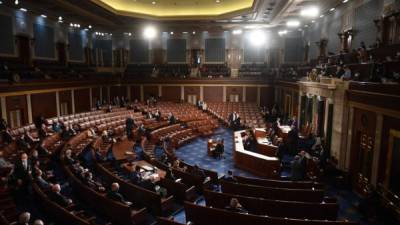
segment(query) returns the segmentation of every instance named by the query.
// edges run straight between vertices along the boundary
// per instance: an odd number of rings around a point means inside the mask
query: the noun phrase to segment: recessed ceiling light
[[[59,21],[63,20],[62,16],[59,16],[58,19]]]
[[[15,0],[14,4],[15,2],[15,5],[17,5],[19,4],[19,1],[17,0]]]
[[[194,31],[191,33],[194,35],[197,33]]]
[[[302,10],[301,9],[300,15],[304,17],[317,17],[319,13],[319,9],[316,7],[308,7],[310,8],[306,8]]]
[[[185,31],[181,33],[186,34],[189,32]]]
[[[173,35],[175,33],[172,31],[171,30],[170,35]]]
[[[92,26],[90,25],[87,27],[90,29],[92,29]]]
[[[287,30],[280,30],[282,31],[278,31],[278,34],[282,36],[283,35],[287,34]]]
[[[300,21],[296,20],[291,20],[287,21],[286,25],[289,27],[298,27],[300,25]]]
[[[323,18],[325,16],[322,14],[321,13],[320,18]]]
[[[313,20],[310,22],[315,23],[315,21]]]
[[[43,18],[47,18],[47,16],[43,14],[40,16]]]
[[[240,29],[235,29],[237,30],[233,30],[232,33],[232,34],[237,35],[242,34],[242,30]]]
[[[345,3],[349,1],[348,0],[344,0],[341,2]]]
[[[157,30],[153,27],[151,26],[149,26],[145,28],[143,32],[144,37],[147,39],[151,39],[155,38],[157,34]]]
[[[156,3],[156,1],[152,1],[152,4],[155,5]]]
[[[20,8],[21,11],[25,12],[29,11],[25,8]]]
[[[329,10],[330,11],[334,11],[336,9],[334,7]]]
[[[220,0],[216,0],[216,3],[220,3]]]

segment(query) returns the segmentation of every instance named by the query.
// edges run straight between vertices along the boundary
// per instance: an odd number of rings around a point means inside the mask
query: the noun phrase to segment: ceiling
[[[304,8],[311,5],[318,5],[322,13],[339,4],[342,0],[218,0],[221,2],[216,3],[217,0],[25,0],[17,6],[11,3],[12,1],[5,1],[6,5],[16,8],[23,7],[27,7],[29,11],[37,14],[46,13],[48,17],[56,19],[60,16],[64,18],[66,23],[79,23],[84,26],[90,24],[98,29],[111,30],[131,30],[140,27],[149,22],[158,24],[161,29],[181,30],[226,30],[246,27],[247,26],[260,26],[264,28],[270,28],[283,26],[287,20],[294,18],[300,19],[303,24],[310,23],[311,19],[299,18],[299,12]],[[156,4],[152,5],[152,1],[156,1]]]
[[[92,2],[117,14],[125,16],[166,20],[208,19],[227,18],[245,13],[251,12],[251,11],[255,5],[255,0],[91,0]]]

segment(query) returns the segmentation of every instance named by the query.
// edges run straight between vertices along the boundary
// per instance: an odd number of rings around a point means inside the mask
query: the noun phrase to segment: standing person
[[[127,117],[126,122],[126,134],[128,139],[134,138],[132,136],[132,130],[134,126],[134,121],[131,115]]]
[[[297,154],[292,162],[291,167],[291,179],[294,181],[300,181],[304,179],[303,174],[304,174],[303,170],[304,171],[303,165],[301,161],[301,157],[298,155]]]

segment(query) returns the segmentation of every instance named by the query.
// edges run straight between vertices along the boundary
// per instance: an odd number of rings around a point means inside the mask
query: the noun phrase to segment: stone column
[[[222,101],[225,102],[226,102],[226,87],[224,84],[223,89],[223,96],[222,99],[223,97]]]
[[[160,85],[158,85],[158,97],[162,97],[162,86]]]
[[[5,96],[1,96],[0,98],[1,110],[1,117],[6,121],[7,121],[7,117],[6,102],[6,98]]]
[[[75,112],[75,104],[74,93],[74,89],[72,89],[71,92],[71,100],[72,110],[72,114],[76,113]]]
[[[56,91],[56,103],[57,117],[59,117],[61,115],[60,104],[59,91]]]
[[[246,102],[246,86],[243,86],[242,89],[243,90],[242,93],[242,102]]]
[[[32,109],[31,98],[31,94],[27,94],[26,96],[27,106],[28,119],[28,123],[33,123]]]
[[[204,86],[200,86],[200,101],[204,101]]]

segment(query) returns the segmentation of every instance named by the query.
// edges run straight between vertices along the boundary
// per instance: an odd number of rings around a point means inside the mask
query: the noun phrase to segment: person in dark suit
[[[123,196],[119,193],[119,184],[117,183],[112,183],[111,188],[111,190],[107,193],[107,197],[115,201],[117,201],[121,203],[125,204],[129,206],[133,204],[132,203],[128,201],[125,200]]]
[[[177,180],[177,179],[173,173],[171,168],[168,168],[168,171],[167,169],[165,177],[166,179],[175,180],[173,181]]]
[[[224,152],[224,148],[223,141],[221,140],[219,140],[215,147],[214,153],[214,157],[217,158],[223,157],[222,156]]]
[[[171,113],[170,113],[168,117],[168,120],[169,124],[175,124],[176,123],[176,119],[174,115]]]
[[[246,214],[249,212],[239,203],[238,199],[234,198],[231,198],[230,204],[225,209],[232,212],[238,213],[242,213]]]
[[[3,131],[5,131],[8,127],[7,121],[3,118],[0,118],[0,132]]]
[[[27,183],[30,181],[30,178],[32,170],[32,166],[27,154],[26,153],[22,153],[20,157],[20,160],[17,161],[14,168],[13,175],[17,180],[21,180],[22,182]]]
[[[223,180],[230,182],[232,182],[237,183],[237,179],[233,176],[233,171],[229,170],[228,170],[227,174],[223,177]]]
[[[135,123],[132,117],[133,116],[129,116],[126,120],[126,134],[129,139],[132,138],[132,130],[134,127]]]
[[[200,177],[204,179],[206,176],[203,170],[199,168],[197,164],[196,163],[193,167],[192,171],[191,172],[192,175],[198,177]]]
[[[93,176],[91,172],[87,171],[88,172],[84,173],[84,177],[83,182],[88,186],[93,189],[97,191],[104,192],[105,190],[105,189],[102,184],[101,184],[97,182],[93,179]]]
[[[303,166],[301,161],[301,157],[298,155],[297,154],[292,162],[291,167],[291,179],[294,181],[299,181],[304,179],[304,172],[305,168]]]
[[[24,212],[19,215],[17,223],[14,224],[16,225],[29,225],[30,217],[31,219],[31,214],[28,212]]]
[[[134,170],[130,175],[130,180],[135,184],[137,184],[141,182],[142,180],[142,176],[140,171],[140,167],[138,166],[136,166],[135,168],[135,172]]]
[[[5,131],[2,132],[2,139],[4,143],[8,144],[12,143],[15,140],[11,133],[11,132],[10,128],[6,128]]]
[[[58,184],[56,184],[52,186],[52,191],[49,195],[49,198],[54,202],[63,207],[66,207],[72,204],[73,203],[72,200],[66,197],[60,193],[61,191],[61,186]]]

